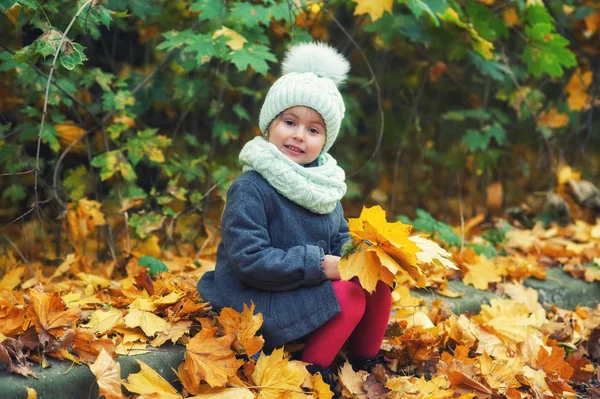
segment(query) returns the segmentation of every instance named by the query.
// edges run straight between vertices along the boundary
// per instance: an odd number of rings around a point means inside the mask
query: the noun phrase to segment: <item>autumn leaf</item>
[[[217,387],[224,386],[227,382],[228,378],[233,376],[244,361],[236,358],[235,353],[231,350],[231,346],[236,338],[235,334],[231,334],[216,338],[215,336],[217,329],[212,327],[211,329],[203,329],[196,335],[192,338],[186,346],[187,352],[186,359],[184,365],[184,371],[189,377],[195,392],[198,389],[200,381],[205,381],[212,387]]]
[[[490,283],[498,282],[502,282],[502,273],[497,266],[496,262],[490,259],[484,257],[480,257],[478,263],[472,265],[468,265],[468,270],[463,279],[463,284],[469,284],[480,290],[487,290]]]
[[[229,28],[223,26],[214,32],[212,38],[214,39],[223,36],[228,38],[226,45],[233,50],[238,50],[242,49],[244,45],[247,41],[242,35],[235,31]]]
[[[170,324],[162,318],[152,313],[143,310],[131,309],[124,319],[126,325],[131,328],[140,327],[148,337],[154,336],[158,332],[167,332],[170,328]]]
[[[99,388],[99,394],[100,396],[104,395],[106,399],[122,399],[123,397],[121,390],[120,364],[115,361],[104,349],[102,349],[96,361],[89,366],[91,371],[96,378]]]
[[[74,241],[79,241],[88,236],[93,232],[97,226],[105,225],[106,221],[103,214],[100,210],[101,206],[99,202],[85,198],[81,198],[78,202],[67,204],[67,220],[71,236]]]
[[[31,306],[27,308],[27,314],[34,322],[38,331],[43,330],[56,337],[60,337],[64,334],[66,329],[74,327],[77,320],[79,320],[81,313],[81,309],[67,309],[63,301],[57,293],[48,295],[35,289],[30,289],[29,294],[31,301]]]
[[[334,393],[331,391],[331,387],[326,383],[325,383],[321,374],[322,373],[318,373],[312,376],[313,387],[315,399],[331,399],[334,397]]]
[[[356,15],[369,14],[373,22],[382,17],[383,13],[386,11],[392,13],[393,0],[353,0],[357,5],[353,14]]]
[[[6,273],[0,282],[0,288],[5,288],[3,289],[11,290],[15,288],[21,284],[21,279],[23,276],[25,271],[25,267],[19,267],[12,269]]]
[[[37,391],[34,389],[29,387],[25,387],[25,388],[27,391],[27,398],[25,399],[37,399]],[[109,399],[108,397],[107,399]]]
[[[343,385],[342,394],[353,398],[366,399],[367,397],[366,391],[363,389],[363,385],[367,378],[368,373],[362,370],[355,372],[349,362],[347,360],[342,367],[340,367],[338,374],[340,383]]]
[[[298,362],[290,362],[284,355],[283,347],[276,349],[268,356],[262,353],[257,362],[252,377],[256,385],[262,388],[257,398],[264,399],[278,399],[282,393],[289,393],[291,397],[300,399],[304,397],[301,386],[305,378],[309,375],[304,366]]]
[[[501,394],[506,394],[509,388],[519,388],[521,385],[516,378],[522,374],[522,364],[519,358],[512,358],[504,360],[494,360],[485,352],[478,358],[481,372],[488,386]]]
[[[129,374],[128,378],[122,384],[130,392],[144,395],[144,398],[167,399],[180,399],[183,397],[167,381],[145,363],[136,359],[136,360],[140,366],[140,372],[132,374]]]
[[[542,112],[539,116],[537,122],[537,127],[543,126],[551,128],[560,128],[565,126],[569,123],[569,118],[567,114],[559,113],[555,107],[551,107],[548,111]]]
[[[584,109],[588,109],[590,107],[593,97],[586,92],[591,84],[593,75],[591,71],[582,71],[581,69],[577,68],[571,77],[564,91],[568,94],[567,104],[570,110],[575,111],[580,111]]]
[[[80,327],[85,328],[90,328],[93,333],[99,334],[104,333],[110,330],[118,323],[121,318],[123,311],[114,308],[106,311],[99,309],[93,312],[90,317],[88,323],[80,325]]]
[[[458,270],[458,268],[451,260],[452,254],[442,248],[436,243],[430,240],[420,236],[412,236],[408,238],[415,243],[419,247],[420,251],[416,255],[418,262],[424,264],[436,264],[451,269]]]
[[[249,389],[243,388],[216,388],[211,390],[207,393],[197,394],[192,397],[188,397],[187,399],[254,399],[255,395]]]
[[[565,361],[565,349],[558,347],[552,347],[550,354],[544,347],[540,347],[537,362],[540,367],[545,371],[548,376],[555,374],[566,380],[570,379],[574,371],[570,364]]]
[[[220,314],[217,318],[222,327],[225,334],[235,334],[241,346],[241,348],[246,355],[251,356],[260,351],[264,344],[264,339],[260,336],[256,336],[257,332],[263,324],[263,317],[261,313],[254,315],[255,306],[253,302],[249,308],[246,303],[241,314],[230,308],[225,308],[221,310]]]

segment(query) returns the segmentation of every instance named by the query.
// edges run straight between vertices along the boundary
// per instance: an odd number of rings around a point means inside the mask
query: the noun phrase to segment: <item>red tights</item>
[[[344,344],[348,339],[349,345],[349,355],[369,358],[377,355],[387,327],[391,308],[391,290],[385,283],[379,281],[375,290],[371,295],[361,288],[361,284],[354,278],[352,281],[333,281],[333,287],[342,311],[322,326],[309,335],[301,360],[308,363],[316,364],[322,367],[328,367]]]

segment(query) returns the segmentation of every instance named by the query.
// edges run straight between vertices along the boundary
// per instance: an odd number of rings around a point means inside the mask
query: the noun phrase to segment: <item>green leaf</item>
[[[416,212],[416,217],[414,221],[405,216],[400,216],[399,219],[408,224],[412,224],[416,230],[429,233],[437,240],[442,241],[451,246],[456,246],[460,245],[461,241],[460,237],[455,233],[451,226],[443,222],[437,220],[425,210],[419,208]]]
[[[190,10],[196,12],[200,12],[198,19],[201,20],[210,20],[222,17],[224,13],[224,6],[222,1],[208,0],[197,0],[191,4]]]
[[[126,147],[128,150],[128,157],[134,166],[136,166],[144,156],[150,161],[157,163],[164,163],[165,159],[162,150],[170,145],[171,140],[162,135],[156,135],[157,129],[153,129],[149,128],[138,132],[136,137],[130,138],[127,143]]]
[[[45,123],[42,130],[42,142],[49,145],[53,152],[58,152],[60,148],[60,144],[58,139],[59,135],[55,128],[51,124]]]
[[[8,51],[3,51],[1,52],[0,53],[0,72],[7,72],[12,70],[16,68],[17,67],[22,66],[24,65],[19,65],[20,63],[15,61],[13,58],[12,54]]]
[[[234,2],[231,14],[231,18],[241,21],[245,25],[251,28],[257,26],[261,23],[265,24],[269,22],[269,14],[268,10],[264,6],[250,3],[251,2]]]
[[[107,180],[117,173],[120,173],[123,178],[127,181],[134,181],[137,177],[131,165],[123,155],[120,150],[113,150],[97,156],[92,159],[91,165],[95,167],[101,168],[100,175],[102,181]]]
[[[461,140],[461,144],[466,146],[470,152],[474,152],[478,150],[485,151],[488,147],[489,141],[489,137],[482,133],[476,130],[472,129],[468,129],[466,133]]]
[[[135,98],[129,90],[118,90],[117,93],[109,92],[105,92],[102,97],[103,109],[107,111],[116,110],[125,110],[129,106],[133,106],[135,103]]]
[[[224,145],[233,140],[236,140],[239,136],[238,126],[232,123],[227,123],[220,120],[216,120],[213,126],[212,133],[212,137],[218,138],[220,143]]]
[[[493,125],[488,128],[485,132],[489,139],[493,138],[496,142],[498,145],[502,145],[506,144],[507,139],[506,138],[506,134],[504,129],[503,126],[498,123],[494,123]]]
[[[503,37],[508,38],[508,29],[502,19],[497,16],[485,5],[473,0],[468,0],[466,7],[466,11],[469,16],[475,30],[486,40],[493,41],[502,36]]]
[[[195,58],[198,64],[201,64],[209,62],[211,58],[219,54],[217,47],[215,46],[215,42],[212,36],[203,34],[197,34],[189,39],[184,51],[187,53],[195,53]]]
[[[432,22],[435,26],[439,26],[440,24],[439,20],[435,13],[432,10],[427,3],[421,0],[404,0],[403,2],[405,3],[414,15],[418,18],[423,14],[427,14]]]
[[[542,4],[540,5],[531,5],[527,7],[526,12],[526,19],[527,23],[533,26],[537,24],[547,24],[551,25],[555,22],[545,6]]]
[[[16,51],[12,57],[13,60],[18,63],[24,63],[30,61],[32,58],[40,56],[36,52],[37,44],[38,43],[34,42],[33,43],[22,48]]]
[[[63,185],[67,191],[72,200],[78,200],[84,197],[86,193],[86,189],[88,184],[88,177],[87,175],[88,171],[84,164],[77,167],[66,171],[66,177],[63,181]]]
[[[234,105],[233,110],[239,118],[245,120],[250,121],[250,116],[246,109],[243,107],[242,107],[239,103]]]
[[[279,3],[274,4],[267,7],[268,18],[276,20],[290,20],[290,6],[287,0],[284,0]],[[294,12],[292,9],[291,14],[291,18],[294,18]]]
[[[195,37],[197,34],[190,30],[178,31],[172,30],[163,34],[165,40],[159,44],[155,47],[160,50],[170,50],[186,45],[188,45],[193,42]]]
[[[25,186],[18,184],[9,184],[3,189],[2,194],[2,199],[7,199],[11,202],[16,204],[20,202],[26,198]]]
[[[38,7],[35,1],[29,0],[0,0],[0,11],[8,11],[13,5],[18,4],[28,7],[34,10],[38,10]]]
[[[270,52],[267,46],[256,44],[257,45],[245,46],[239,50],[233,51],[229,54],[229,58],[239,71],[245,71],[249,66],[261,75],[266,75],[268,69],[268,65],[266,61],[270,61],[274,62],[277,61],[276,57]]]
[[[162,261],[151,256],[141,256],[138,262],[138,266],[144,267],[148,268],[148,273],[152,279],[157,277],[159,273],[164,272],[169,272],[168,268]]]
[[[71,70],[77,65],[81,65],[87,58],[84,53],[84,47],[77,43],[66,41],[63,45],[63,50],[60,55],[60,62],[66,69]]]
[[[106,92],[111,91],[111,85],[115,77],[113,74],[104,72],[99,68],[93,68],[89,73],[93,78],[96,83]]]
[[[150,236],[152,232],[156,231],[162,228],[165,218],[165,216],[154,213],[134,213],[129,220],[129,225],[134,228],[135,233],[142,239],[145,239]]]
[[[491,114],[480,107],[476,109],[472,109],[453,111],[449,111],[442,115],[442,119],[449,120],[459,121],[463,121],[467,119],[473,119],[481,121],[487,121],[491,119]]]
[[[487,75],[494,79],[500,81],[504,81],[505,77],[510,75],[510,70],[505,66],[495,61],[491,60],[487,60],[482,57],[478,54],[473,51],[469,51],[469,55],[473,63],[479,70],[482,74]]]
[[[560,35],[553,33],[553,26],[545,23],[539,23],[532,27],[526,27],[525,32],[528,40],[528,44],[523,53],[523,59],[529,70],[535,77],[539,77],[544,73],[554,77],[562,76],[563,72],[563,67],[571,67],[577,65],[575,55],[567,48],[569,41]]]

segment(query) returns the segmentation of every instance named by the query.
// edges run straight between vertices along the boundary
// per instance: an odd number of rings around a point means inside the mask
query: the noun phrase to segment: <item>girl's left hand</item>
[[[322,265],[323,269],[324,269],[325,277],[330,280],[340,280],[341,278],[340,273],[338,267],[340,260],[340,256],[330,255],[325,255]]]

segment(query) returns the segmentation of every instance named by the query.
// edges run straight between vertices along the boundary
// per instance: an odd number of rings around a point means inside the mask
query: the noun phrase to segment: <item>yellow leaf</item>
[[[222,26],[220,30],[215,31],[212,37],[214,39],[222,35],[230,39],[225,44],[233,50],[240,50],[244,45],[247,41],[242,35],[235,31],[229,28]]]
[[[584,109],[588,109],[590,107],[592,100],[592,96],[587,93],[587,91],[592,81],[593,76],[591,71],[582,72],[582,70],[578,68],[571,77],[565,89],[565,91],[568,95],[567,103],[570,110],[580,111]]]
[[[354,14],[355,15],[369,14],[373,22],[382,17],[383,13],[386,11],[392,13],[393,0],[352,0],[357,3],[357,5]]]
[[[516,25],[520,23],[520,21],[517,13],[515,8],[511,7],[504,10],[503,14],[503,18],[507,27],[511,27]]]
[[[501,282],[502,278],[495,262],[484,257],[480,257],[479,262],[474,265],[468,265],[468,270],[463,279],[463,284],[469,284],[480,290],[487,290],[489,283],[497,282]]]
[[[113,359],[104,348],[103,348],[94,363],[89,366],[91,372],[95,375],[99,388],[99,396],[104,395],[106,399],[122,399],[123,397],[121,390],[120,364]]]
[[[363,288],[369,292],[373,292],[375,289],[380,277],[382,266],[376,253],[372,251],[367,251],[362,248],[368,245],[364,244],[361,244],[356,252],[349,254],[348,256],[341,259],[338,267],[342,280],[349,280],[356,276],[359,280]]]
[[[189,334],[190,328],[192,321],[187,320],[183,320],[172,324],[170,329],[169,329],[168,333],[159,333],[155,339],[150,342],[150,345],[154,347],[158,347],[162,345],[169,340],[174,344],[185,334]]]
[[[458,269],[450,259],[452,254],[443,249],[436,243],[423,237],[417,236],[413,236],[408,238],[416,244],[421,251],[416,254],[417,259],[420,263],[429,264],[431,263],[448,268],[458,270]]]
[[[504,360],[493,360],[485,351],[478,359],[480,364],[481,372],[489,387],[497,391],[503,395],[507,392],[509,387],[518,388],[522,385],[517,381],[516,377],[522,374],[522,367],[523,365],[519,358],[512,358]]]
[[[295,362],[291,362],[285,358],[283,348],[278,348],[273,351],[269,357],[261,353],[252,376],[255,384],[261,388],[258,398],[263,399],[277,399],[283,393],[287,391],[294,398],[304,398],[301,387],[304,380],[309,374],[301,363]]]
[[[413,309],[413,311],[404,313],[400,316],[395,316],[394,319],[398,321],[403,320],[407,322],[407,328],[418,326],[424,329],[434,328],[435,326],[427,314],[422,311]]]
[[[540,114],[537,121],[537,126],[545,126],[551,128],[558,128],[563,127],[567,125],[569,121],[568,115],[564,114],[558,112],[556,107],[551,107],[549,110]]]
[[[17,287],[21,283],[21,279],[23,276],[26,267],[19,267],[12,269],[7,273],[6,273],[0,282],[0,287],[8,290],[12,290]]]
[[[124,319],[126,325],[131,328],[140,327],[148,337],[153,336],[158,332],[167,332],[171,326],[168,322],[152,313],[140,310],[131,309]]]
[[[110,330],[118,323],[121,318],[123,311],[114,308],[107,311],[99,310],[94,311],[90,317],[88,324],[79,325],[79,327],[90,328],[93,333],[100,334],[104,333]]]
[[[481,320],[484,327],[492,327],[499,337],[503,339],[507,344],[524,342],[528,336],[541,334],[538,329],[542,324],[546,322],[546,319],[541,320],[534,315],[531,317],[530,312],[525,304],[512,300],[495,298],[490,301],[490,305],[482,304],[480,314],[473,319]]]
[[[196,395],[192,397],[188,397],[187,399],[255,399],[253,392],[245,388],[229,388],[221,389],[215,388],[206,393]]]
[[[528,366],[523,366],[523,375],[527,384],[531,387],[534,392],[538,392],[542,393],[546,392],[550,393],[551,392],[546,382],[546,373],[542,370],[535,370]]]
[[[321,374],[318,373],[312,377],[314,393],[315,393],[315,399],[332,399],[335,394],[331,391],[331,387],[326,383],[325,383]]]
[[[27,387],[24,388],[27,390],[27,398],[25,399],[37,399],[37,392],[35,389]]]
[[[131,392],[144,395],[145,398],[168,399],[181,399],[182,397],[170,384],[155,371],[142,361],[136,359],[140,366],[141,370],[137,373],[129,375],[126,381],[122,381],[125,388]]]
[[[81,198],[78,202],[67,204],[67,220],[72,239],[78,241],[86,237],[94,231],[97,226],[105,225],[106,223],[103,213],[100,211],[101,205],[99,202],[85,198]]]
[[[194,392],[198,390],[200,381],[204,380],[212,387],[224,386],[227,382],[229,377],[234,376],[237,370],[245,361],[236,358],[231,346],[236,337],[233,333],[222,337],[215,338],[216,328],[210,329],[203,329],[195,336],[191,339],[187,345],[187,354],[183,369],[189,378],[188,379],[193,385],[192,387]]]
[[[255,306],[252,302],[250,309],[245,303],[242,314],[231,308],[225,308],[221,310],[220,316],[217,317],[223,328],[225,334],[235,334],[239,341],[244,352],[250,357],[261,350],[264,344],[264,339],[260,336],[256,336],[257,332],[263,324],[263,317],[260,313],[253,315]]]

